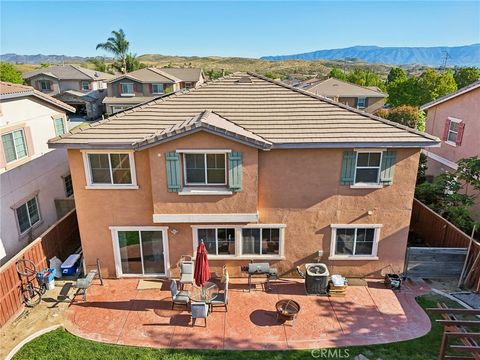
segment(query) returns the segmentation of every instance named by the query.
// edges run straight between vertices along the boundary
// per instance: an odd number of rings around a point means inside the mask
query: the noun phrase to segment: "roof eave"
[[[272,149],[310,149],[317,148],[321,149],[328,148],[414,148],[437,147],[440,145],[440,141],[434,142],[435,141],[415,142],[404,142],[398,141],[394,142],[388,141],[383,142],[337,142],[331,143],[327,142],[323,143],[276,143],[272,146]]]

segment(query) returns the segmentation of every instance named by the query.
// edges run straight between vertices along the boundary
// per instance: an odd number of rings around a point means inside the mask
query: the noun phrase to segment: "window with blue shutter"
[[[385,151],[383,153],[381,166],[380,181],[383,184],[387,185],[391,185],[393,182],[394,173],[396,158],[396,152],[394,151]]]
[[[344,151],[343,156],[341,174],[341,185],[353,185],[355,180],[356,160],[356,152],[352,151]]]
[[[165,154],[166,168],[167,184],[167,188],[169,192],[179,192],[182,188],[182,183],[180,167],[180,155],[175,152],[169,152]]]
[[[242,191],[242,175],[243,161],[243,157],[241,152],[233,152],[228,154],[228,178],[229,190],[237,192]]]

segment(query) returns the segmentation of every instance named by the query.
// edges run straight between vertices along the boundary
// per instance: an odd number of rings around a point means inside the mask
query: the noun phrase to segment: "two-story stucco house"
[[[73,107],[76,109],[76,115],[84,116],[90,120],[94,120],[100,117],[104,111],[104,107],[102,102],[106,95],[107,81],[115,76],[113,75],[93,70],[74,65],[59,65],[39,69],[31,72],[25,73],[23,76],[26,82],[37,90],[52,96]]]
[[[103,101],[106,107],[106,112],[110,115],[149,101],[160,96],[173,92],[190,89],[196,87],[204,82],[204,77],[201,69],[189,68],[160,68],[150,67],[137,70],[115,78],[108,82],[108,95]]]
[[[225,263],[232,275],[240,275],[240,266],[252,261],[268,261],[284,275],[299,265],[319,259],[334,273],[357,276],[379,275],[384,271],[402,271],[403,267],[420,149],[438,144],[437,138],[255,74],[234,74],[181,93],[171,94],[117,114],[108,119],[83,130],[52,139],[49,145],[54,148],[68,149],[83,250],[87,266],[92,266],[99,257],[106,277],[139,276],[177,276],[176,265],[181,255],[193,255],[199,241],[203,240],[207,247],[211,269],[218,272]]]
[[[28,86],[0,82],[0,202],[1,206],[0,227],[0,265],[5,262],[56,221],[66,211],[65,206],[74,206],[73,199],[68,201],[62,199],[72,198],[73,190],[66,151],[62,149],[49,150],[47,142],[51,137],[64,134],[68,127],[66,113],[75,111],[75,109]]]
[[[453,93],[426,104],[420,108],[427,111],[426,132],[442,139],[440,147],[424,150],[427,157],[427,175],[436,176],[445,172],[455,171],[458,167],[457,162],[462,159],[480,155],[480,80]],[[480,220],[480,199],[478,199],[473,214],[476,219]]]
[[[335,78],[330,78],[325,80],[321,80],[314,82],[305,82],[306,86],[298,86],[301,88],[317,95],[321,95],[346,105],[371,113],[373,113],[383,107],[385,102],[386,94],[382,92],[376,87],[366,87],[342,81]]]

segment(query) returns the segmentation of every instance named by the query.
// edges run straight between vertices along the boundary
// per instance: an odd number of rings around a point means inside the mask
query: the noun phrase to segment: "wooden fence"
[[[412,247],[407,248],[407,262],[405,275],[408,277],[431,278],[453,278],[457,279],[460,277],[467,254],[467,249],[463,248]]]
[[[471,240],[470,236],[466,234],[461,230],[450,222],[439,215],[418,200],[414,199],[410,227],[410,231],[416,238],[420,238],[426,246],[438,248],[469,248]],[[465,280],[464,286],[475,291],[480,291],[480,242],[473,240],[470,252],[466,262],[467,263],[465,276],[470,275]]]
[[[0,268],[0,328],[4,325],[11,319],[25,308],[21,298],[20,289],[21,281],[16,271],[15,263],[19,259],[28,259],[34,262],[37,269],[42,269],[48,266],[48,260],[53,257],[56,256],[63,260],[70,254],[80,247],[80,238],[75,208],[49,228],[46,231]]]

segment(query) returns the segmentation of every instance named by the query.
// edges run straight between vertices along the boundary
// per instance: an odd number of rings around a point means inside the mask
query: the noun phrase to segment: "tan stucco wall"
[[[369,113],[373,113],[383,107],[385,102],[384,98],[377,98],[367,97],[367,107],[361,110],[368,112]],[[356,106],[356,97],[340,97],[337,101],[343,104],[345,104],[351,107],[355,108]]]
[[[430,148],[427,150],[448,160],[456,163],[459,159],[480,155],[480,88],[474,90],[433,107],[428,110],[426,126],[426,132],[442,139],[446,122],[449,117],[460,119],[465,123],[465,127],[461,146],[453,146],[448,144],[442,140],[440,147],[434,148]],[[426,174],[433,175],[438,175],[437,168],[429,168]]]
[[[285,260],[269,261],[283,273],[291,270],[296,266],[312,260],[318,250],[324,249],[322,261],[327,263],[332,271],[355,276],[380,275],[381,270],[392,271],[388,268],[391,264],[395,271],[401,271],[403,266],[418,160],[418,150],[398,150],[395,180],[393,185],[380,189],[351,189],[347,186],[340,186],[340,171],[343,149],[275,150],[264,152],[205,133],[199,133],[135,153],[139,190],[86,190],[82,156],[79,150],[68,150],[83,248],[87,265],[93,265],[97,257],[101,258],[104,276],[115,276],[114,258],[110,226],[142,226],[161,225],[177,230],[176,235],[169,231],[170,266],[174,277],[177,273],[175,266],[181,255],[193,254],[192,224],[152,224],[154,209],[156,213],[211,213],[234,212],[238,213],[259,212],[261,223],[286,223],[285,246]],[[225,148],[242,151],[244,156],[243,191],[229,196],[182,196],[166,192],[164,152],[188,147],[193,148]],[[381,259],[374,261],[328,261],[331,239],[330,226],[334,223],[382,224],[378,254]],[[227,263],[231,276],[239,275],[240,265],[246,264],[249,260],[210,260],[211,269],[218,272],[223,264]],[[369,217],[368,211],[374,212]]]

